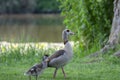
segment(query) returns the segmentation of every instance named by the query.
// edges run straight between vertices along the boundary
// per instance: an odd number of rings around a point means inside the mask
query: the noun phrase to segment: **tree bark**
[[[113,8],[114,13],[114,17],[113,18],[111,31],[108,42],[107,43],[102,49],[90,55],[90,57],[96,57],[102,54],[108,53],[106,52],[109,51],[111,49],[113,49],[117,47],[117,46],[120,42],[120,0],[114,0],[114,4],[113,2],[114,6],[114,10]],[[117,52],[113,55],[118,56],[119,55],[120,57],[120,51]]]

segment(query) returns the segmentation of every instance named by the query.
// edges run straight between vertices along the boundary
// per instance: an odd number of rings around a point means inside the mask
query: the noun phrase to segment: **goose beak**
[[[74,35],[74,33],[72,32],[70,32],[70,35]]]

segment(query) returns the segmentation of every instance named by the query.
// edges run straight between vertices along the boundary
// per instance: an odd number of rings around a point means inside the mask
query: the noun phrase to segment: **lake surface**
[[[59,42],[63,41],[61,39],[61,34],[62,30],[66,27],[62,24],[63,21],[63,17],[60,16],[60,14],[42,14],[38,15],[32,14],[25,14],[23,15],[1,15],[0,18],[0,41],[17,42]]]

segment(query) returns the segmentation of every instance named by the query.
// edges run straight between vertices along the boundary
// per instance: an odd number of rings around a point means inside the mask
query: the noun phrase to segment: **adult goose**
[[[48,57],[45,61],[48,62],[48,67],[52,67],[55,68],[54,75],[53,76],[55,79],[57,71],[59,68],[61,68],[65,78],[66,78],[66,75],[63,67],[70,61],[73,55],[73,52],[72,47],[69,41],[68,42],[68,37],[69,35],[73,35],[75,33],[71,32],[72,31],[68,29],[64,29],[66,30],[63,30],[62,34],[62,38],[64,42],[64,48],[55,52],[54,54]]]

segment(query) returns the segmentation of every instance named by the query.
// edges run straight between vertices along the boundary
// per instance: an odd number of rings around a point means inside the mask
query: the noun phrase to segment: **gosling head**
[[[42,61],[44,61],[50,56],[47,54],[45,54],[42,59]]]

